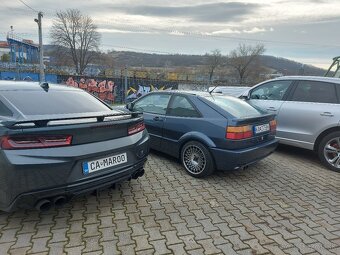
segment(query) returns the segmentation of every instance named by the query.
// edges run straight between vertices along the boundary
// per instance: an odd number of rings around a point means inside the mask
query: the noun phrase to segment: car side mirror
[[[128,111],[133,111],[133,103],[129,103],[127,104],[126,105],[126,109],[130,110]]]

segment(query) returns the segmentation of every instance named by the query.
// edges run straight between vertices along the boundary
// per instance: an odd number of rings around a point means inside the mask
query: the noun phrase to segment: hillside
[[[133,67],[142,67],[147,68],[154,67],[159,68],[196,67],[205,65],[206,61],[206,56],[202,55],[188,55],[176,54],[172,55],[143,53],[127,51],[111,51],[111,52],[99,54],[95,64],[102,66],[106,65],[109,63],[117,68],[126,66]],[[284,58],[264,55],[259,58],[262,67],[266,69],[283,73],[285,75],[292,75],[301,74],[302,68],[303,66],[303,74],[308,75],[323,75],[326,70],[294,61]],[[45,45],[45,55],[50,55],[52,60],[59,58],[61,56],[55,53],[55,47],[52,45]],[[68,58],[65,64],[73,64]]]
[[[303,75],[323,76],[326,71],[325,69],[320,68],[310,65],[305,65],[302,63],[297,62],[292,60],[272,56],[264,55],[265,56],[260,56],[260,63],[265,67],[273,69],[281,72],[286,75],[295,75],[300,74],[302,66],[303,66],[304,71]]]

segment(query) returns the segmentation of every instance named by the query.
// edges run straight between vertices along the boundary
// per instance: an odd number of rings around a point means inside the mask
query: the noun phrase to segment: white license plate
[[[121,154],[115,155],[108,157],[100,159],[87,162],[83,162],[83,172],[84,174],[88,174],[94,172],[104,169],[114,166],[122,164],[127,162],[127,153],[123,153]]]
[[[262,124],[264,125],[259,125],[254,127],[254,133],[257,134],[269,131],[270,129],[270,125],[268,124]]]

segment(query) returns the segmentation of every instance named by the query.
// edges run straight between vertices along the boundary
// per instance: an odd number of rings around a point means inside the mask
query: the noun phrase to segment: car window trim
[[[172,117],[189,118],[202,118],[202,114],[201,113],[197,108],[192,102],[188,96],[187,95],[179,94],[172,94],[169,102],[168,105],[166,113],[166,116]],[[169,107],[172,103],[175,97],[176,96],[180,96],[184,97],[195,110],[198,114],[200,116],[196,117],[189,117],[181,116],[169,115]]]
[[[297,88],[297,87],[300,82],[316,82],[327,83],[333,85],[333,86],[335,90],[336,99],[337,103],[336,104],[340,104],[338,92],[336,87],[338,84],[330,82],[317,80],[296,80],[294,85],[294,89],[290,92],[289,98],[286,100],[292,102],[308,103],[312,103],[329,104],[333,104],[335,103],[328,103],[316,102],[312,102],[298,101],[292,100],[292,96],[293,96]]]
[[[249,95],[250,100],[263,100],[265,99],[251,99],[251,95],[255,89],[259,88],[269,83],[283,81],[289,81],[291,82],[286,91],[281,100],[265,100],[267,101],[287,101],[288,95],[289,95],[292,88],[296,81],[287,79],[282,79],[280,80],[273,80],[266,82],[265,82],[258,86],[250,90]]]
[[[289,91],[287,91],[287,93],[284,97],[284,101],[291,101],[291,99],[296,89],[297,85],[299,81],[300,80],[292,80],[292,82],[290,86]]]

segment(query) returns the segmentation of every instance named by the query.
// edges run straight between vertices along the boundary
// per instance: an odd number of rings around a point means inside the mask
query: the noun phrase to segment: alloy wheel
[[[324,156],[327,162],[334,167],[340,169],[340,137],[335,137],[328,141],[324,147]]]
[[[183,161],[184,165],[188,172],[189,172],[195,175],[195,174],[199,174],[203,172],[206,166],[206,158],[204,152],[197,146],[193,145],[189,145],[189,146],[185,148],[185,150],[183,154]]]

